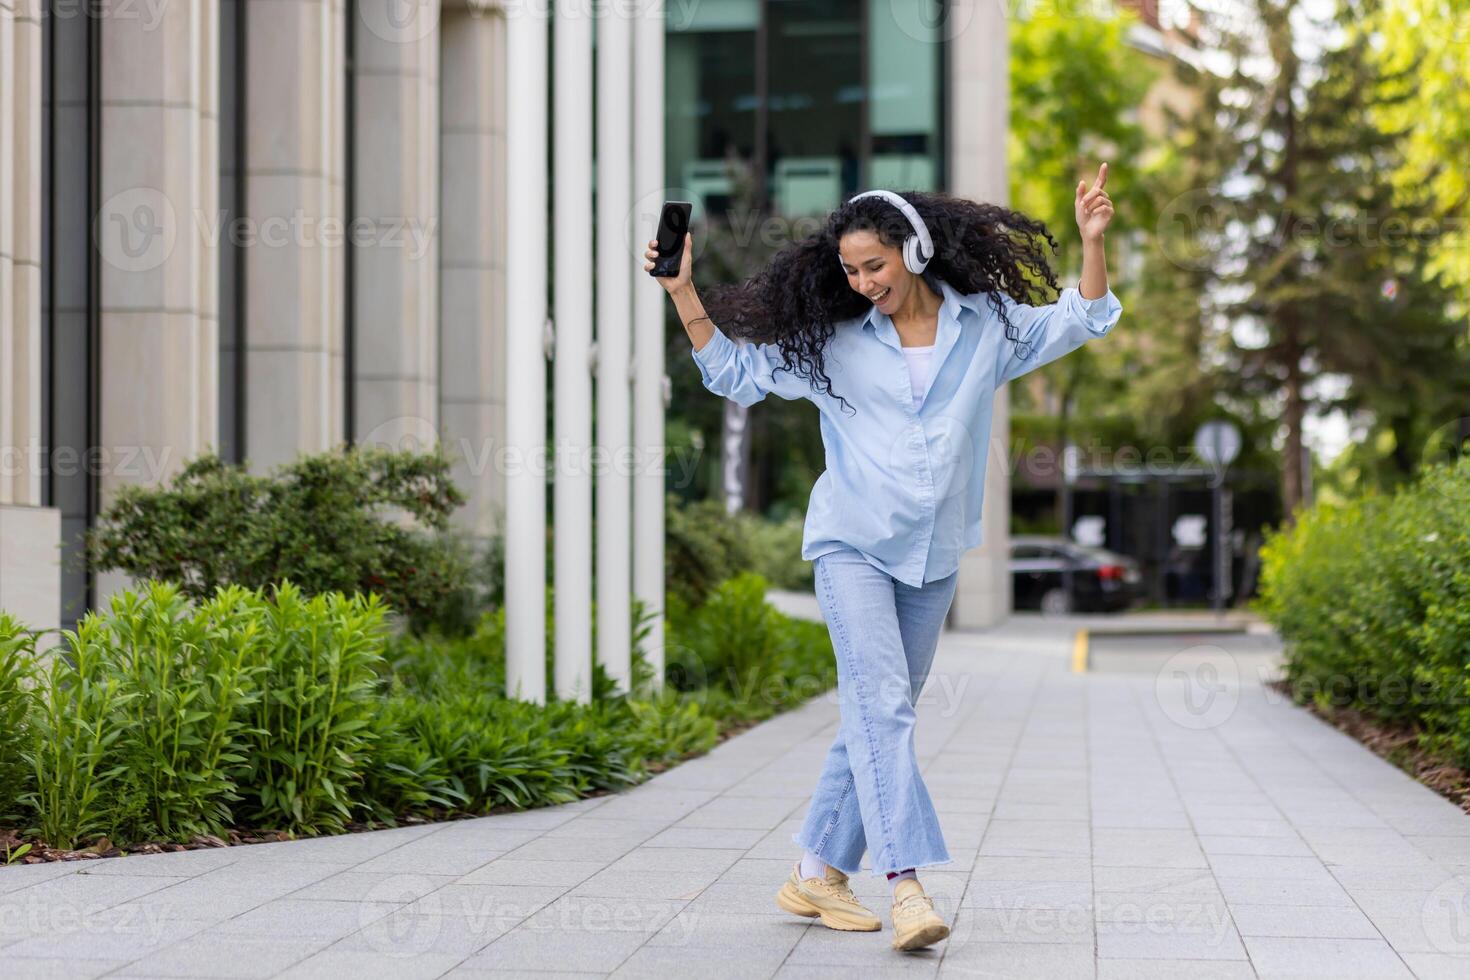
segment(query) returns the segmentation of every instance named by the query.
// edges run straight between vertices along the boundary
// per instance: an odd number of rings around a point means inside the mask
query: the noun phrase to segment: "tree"
[[[1444,226],[1442,239],[1429,253],[1424,271],[1457,291],[1460,304],[1470,304],[1470,229],[1465,223],[1470,214],[1470,179],[1463,162],[1470,157],[1470,29],[1470,8],[1461,0],[1382,0],[1363,22],[1375,65],[1379,68],[1382,100],[1373,110],[1373,120],[1385,132],[1404,133],[1401,158],[1390,176],[1398,204],[1427,211]]]
[[[1205,183],[1170,202],[1163,225],[1181,222],[1192,248],[1175,261],[1197,262],[1205,273],[1207,314],[1228,337],[1223,374],[1233,395],[1279,406],[1284,440],[1283,507],[1288,517],[1303,500],[1303,427],[1308,412],[1379,405],[1391,391],[1446,392],[1455,384],[1455,328],[1420,268],[1427,243],[1409,234],[1425,211],[1397,206],[1388,177],[1402,158],[1403,135],[1375,125],[1374,113],[1382,101],[1378,73],[1362,33],[1335,31],[1333,21],[1314,20],[1302,0],[1250,0],[1255,23],[1246,29],[1214,19],[1210,25],[1224,70],[1198,76],[1206,110],[1180,122],[1181,152]],[[1383,301],[1390,281],[1415,300],[1397,307]],[[1341,16],[1362,15],[1362,4],[1347,2],[1338,8]]]

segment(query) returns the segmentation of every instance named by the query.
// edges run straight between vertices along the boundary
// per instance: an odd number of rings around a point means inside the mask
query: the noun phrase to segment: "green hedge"
[[[675,495],[668,494],[666,509],[666,588],[690,607],[700,606],[719,584],[743,572],[757,573],[778,589],[811,590],[814,584],[811,564],[800,557],[804,522],[799,515],[778,523],[743,511],[730,515],[719,500],[705,500],[690,504],[681,503]]]
[[[651,619],[637,603],[633,611],[633,690],[623,695],[595,662],[591,703],[551,700],[545,706],[505,698],[504,610],[488,611],[467,636],[395,634],[385,626],[386,607],[376,595],[328,593],[309,596],[289,581],[272,592],[229,585],[201,603],[173,583],[150,581],[113,597],[107,610],[91,612],[51,650],[38,652],[35,636],[10,616],[0,617],[0,821],[61,849],[106,835],[117,844],[218,834],[229,828],[312,834],[342,832],[353,824],[547,805],[639,782],[658,767],[714,746],[722,729],[764,718],[834,685],[835,667],[823,624],[789,619],[764,603],[764,579],[744,574],[724,583],[695,611],[672,599],[666,639],[669,683],[655,694],[643,648]],[[553,647],[548,593],[548,655]]]
[[[669,684],[696,697],[708,713],[727,720],[749,721],[767,718],[833,687],[837,681],[835,658],[825,623],[787,617],[765,601],[766,579],[748,571],[721,583],[703,604],[692,608],[676,596],[670,596],[667,614],[666,673]]]
[[[262,477],[209,453],[192,460],[164,486],[123,486],[86,538],[96,570],[122,570],[137,579],[173,580],[192,599],[209,599],[222,584],[257,589],[290,579],[310,596],[329,592],[378,594],[415,629],[463,629],[478,601],[475,561],[467,544],[449,528],[450,515],[466,499],[449,478],[451,462],[442,452],[416,453],[343,445],[329,452],[302,456]]]
[[[1294,528],[1268,534],[1263,549],[1261,593],[1254,607],[1277,628],[1286,644],[1286,679],[1296,699],[1326,707],[1354,707],[1390,723],[1420,729],[1422,745],[1470,767],[1470,456],[1451,464],[1427,467],[1412,485],[1391,496],[1371,495],[1340,504],[1322,503],[1300,513]]]

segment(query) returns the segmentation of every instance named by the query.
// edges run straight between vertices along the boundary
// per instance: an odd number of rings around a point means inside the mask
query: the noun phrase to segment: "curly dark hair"
[[[835,333],[837,323],[865,314],[872,303],[850,287],[839,259],[838,245],[843,235],[856,230],[873,230],[884,244],[899,248],[913,229],[895,205],[878,196],[846,201],[829,214],[824,228],[776,253],[764,269],[740,283],[711,285],[704,302],[707,310],[726,335],[780,346],[785,368],[813,382],[817,391],[830,392],[847,406],[847,400],[834,392],[825,370],[824,349]],[[983,291],[1004,325],[1006,337],[1014,343],[1020,341],[998,295],[1003,292],[1017,302],[1038,305],[1059,289],[1042,244],[1046,242],[1055,255],[1057,243],[1043,223],[1011,209],[936,192],[905,191],[900,194],[916,209],[928,228],[935,251],[923,274],[935,292],[942,292],[934,279],[943,279],[964,296]]]

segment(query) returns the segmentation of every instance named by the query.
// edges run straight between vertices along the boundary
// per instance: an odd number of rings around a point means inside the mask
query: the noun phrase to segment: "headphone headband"
[[[933,256],[934,249],[926,224],[913,206],[898,193],[880,189],[867,191],[854,195],[849,201],[871,196],[881,197],[895,206],[907,219],[913,230],[913,234],[907,237],[903,245],[902,251],[906,267],[915,274],[922,273]]]

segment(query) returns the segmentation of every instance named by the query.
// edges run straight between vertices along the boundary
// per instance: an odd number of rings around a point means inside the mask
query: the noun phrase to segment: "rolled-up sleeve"
[[[769,393],[787,400],[809,397],[812,392],[810,381],[785,368],[779,346],[772,344],[738,344],[716,326],[712,338],[700,349],[691,348],[691,356],[699,368],[703,385],[711,392],[746,406],[759,402]]]
[[[1087,341],[1106,335],[1118,321],[1122,312],[1121,304],[1110,288],[1102,296],[1089,300],[1082,298],[1077,287],[1067,287],[1061,291],[1057,302],[1042,307],[1018,303],[1001,293],[1000,298],[1010,321],[1017,329],[1020,342],[1012,343],[1000,331],[999,383],[1017,378],[1078,348]]]

